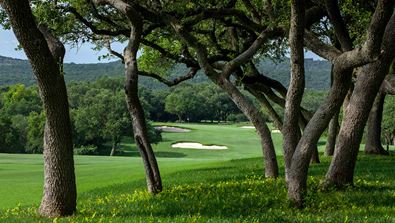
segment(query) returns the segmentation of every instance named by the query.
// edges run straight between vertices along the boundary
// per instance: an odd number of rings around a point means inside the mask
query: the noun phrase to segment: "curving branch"
[[[104,47],[106,47],[110,54],[111,54],[121,59],[122,64],[123,63],[125,62],[125,58],[124,58],[123,54],[120,53],[112,49],[110,40],[109,39],[105,39],[104,42]]]
[[[153,78],[166,85],[169,87],[171,87],[179,84],[180,83],[193,78],[196,76],[197,72],[200,69],[196,68],[192,68],[186,75],[182,76],[180,76],[172,80],[168,80],[159,75],[155,73],[142,71],[139,71],[139,75]]]
[[[262,46],[269,37],[273,35],[276,35],[283,32],[282,31],[281,29],[275,29],[273,30],[264,30],[258,37],[251,45],[247,50],[240,54],[232,60],[226,63],[226,64],[223,70],[223,75],[227,77],[229,77],[238,67],[252,59],[253,56],[260,50]]]
[[[333,63],[341,54],[342,52],[336,48],[327,44],[322,41],[311,31],[305,30],[304,40],[304,44],[305,44],[307,48],[314,52],[316,54],[324,58]]]
[[[339,7],[337,1],[329,0],[325,0],[325,7],[332,24],[334,28],[335,34],[340,44],[343,51],[348,51],[353,49],[352,42],[348,32],[341,15]]]

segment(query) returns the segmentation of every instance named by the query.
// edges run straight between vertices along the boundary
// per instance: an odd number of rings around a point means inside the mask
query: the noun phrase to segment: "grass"
[[[164,142],[155,146],[155,151],[162,153],[158,159],[163,177],[165,190],[157,196],[151,196],[146,191],[141,160],[137,157],[106,157],[76,156],[76,170],[79,195],[78,202],[78,212],[75,216],[56,220],[68,222],[265,222],[395,222],[395,174],[393,170],[395,163],[394,157],[385,157],[360,155],[357,162],[355,186],[341,191],[321,191],[319,183],[329,164],[329,158],[323,158],[321,164],[310,167],[309,190],[305,209],[299,210],[291,209],[286,201],[286,192],[284,180],[273,180],[263,179],[261,150],[258,139],[252,129],[242,129],[234,125],[177,125],[191,128],[194,131],[187,133],[164,133]],[[16,155],[0,154],[0,210],[0,222],[51,222],[52,220],[38,217],[35,213],[42,193],[42,159],[40,155]],[[176,141],[196,141],[206,144],[225,144],[230,150],[218,151],[198,151],[187,149],[172,149],[168,146]],[[121,146],[131,155],[135,153],[135,148],[126,142]],[[281,138],[278,133],[273,135],[277,149],[281,149]],[[279,156],[281,169],[283,164]]]

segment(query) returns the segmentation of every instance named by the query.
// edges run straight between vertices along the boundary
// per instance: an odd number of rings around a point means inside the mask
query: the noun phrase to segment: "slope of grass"
[[[299,210],[290,208],[286,200],[286,192],[284,180],[262,179],[261,159],[255,158],[227,161],[211,166],[163,174],[169,180],[165,190],[157,196],[151,196],[145,190],[142,182],[130,182],[100,189],[94,193],[90,192],[81,193],[78,204],[78,213],[74,216],[58,220],[58,222],[393,222],[395,218],[395,175],[393,169],[395,162],[394,157],[372,157],[361,155],[359,159],[356,174],[355,187],[350,187],[340,191],[332,190],[324,191],[320,190],[319,181],[330,162],[326,157],[321,165],[312,165],[311,174],[308,181],[309,189],[306,201],[306,208]],[[18,207],[3,211],[0,218],[1,222],[18,222],[22,221],[39,222],[51,222],[52,220],[38,217],[35,213],[35,207],[26,208]]]
[[[261,148],[253,129],[241,129],[235,125],[183,125],[194,130],[188,133],[164,133],[164,142],[155,146],[164,182],[164,192],[154,197],[146,192],[142,164],[139,157],[110,157],[76,156],[76,167],[78,190],[78,212],[75,216],[55,220],[61,222],[395,222],[395,160],[393,156],[387,157],[359,155],[356,171],[355,186],[340,191],[332,190],[324,191],[320,189],[319,182],[327,169],[330,159],[323,156],[321,164],[311,165],[308,182],[309,186],[305,208],[300,210],[291,209],[286,201],[286,187],[282,176],[277,180],[263,179]],[[0,154],[0,210],[0,222],[50,222],[54,220],[37,217],[35,210],[39,203],[42,191],[42,159],[40,155],[18,155]],[[169,146],[175,141],[196,141],[206,144],[215,144],[228,145],[229,151],[197,151],[189,149],[173,149]],[[135,155],[135,148],[125,141],[121,148],[128,151],[128,155]],[[279,134],[273,134],[277,150],[281,150],[281,138]],[[283,172],[282,158],[279,157],[281,172]]]

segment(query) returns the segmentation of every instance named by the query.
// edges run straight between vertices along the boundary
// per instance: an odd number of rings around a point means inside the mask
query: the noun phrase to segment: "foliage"
[[[11,120],[6,116],[2,113],[0,113],[0,130],[1,134],[0,139],[0,152],[19,152],[21,151],[21,147],[18,140],[18,136],[17,129],[13,128]]]
[[[76,147],[91,145],[95,145],[102,154],[110,154],[103,146],[109,140],[116,146],[120,143],[122,136],[133,134],[129,113],[127,109],[124,94],[122,88],[122,80],[118,78],[112,78],[104,77],[92,83],[86,82],[72,83],[68,85],[71,117],[72,118],[73,142]],[[43,149],[43,142],[45,119],[45,115],[42,109],[37,87],[26,87],[20,84],[5,87],[0,93],[0,111],[2,115],[0,121],[0,125],[3,130],[0,136],[0,151],[18,153],[22,152],[31,153],[42,153]],[[151,126],[149,126],[149,132],[154,144],[161,140],[160,132],[158,132]]]
[[[42,153],[43,151],[43,143],[44,131],[45,119],[45,115],[43,111],[39,113],[35,112],[31,112],[28,117],[28,128],[27,137],[26,152],[29,153]]]
[[[229,114],[231,115],[227,116],[227,121],[233,122],[235,123],[244,122],[248,121],[247,117],[245,115],[241,114]]]
[[[165,110],[173,114],[177,115],[180,123],[182,120],[191,121],[201,120],[202,115],[202,111],[201,107],[205,102],[204,98],[197,93],[197,89],[191,86],[187,87],[188,86],[180,87],[175,88],[173,92],[167,96],[165,102],[166,102],[165,106]]]
[[[394,144],[395,142],[395,97],[391,95],[387,95],[385,101],[383,113],[382,124],[382,137],[387,145]]]
[[[89,146],[82,146],[78,148],[75,148],[74,150],[74,154],[77,155],[98,155],[99,151],[98,153],[98,148],[96,146],[92,145],[87,145]]]

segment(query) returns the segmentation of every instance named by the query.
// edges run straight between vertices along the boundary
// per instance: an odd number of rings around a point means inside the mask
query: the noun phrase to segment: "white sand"
[[[211,145],[209,146],[200,144],[202,143],[188,142],[184,142],[182,143],[178,143],[172,144],[173,149],[174,148],[179,148],[194,149],[198,149],[215,150],[224,150],[229,149],[225,146]]]
[[[255,127],[253,126],[243,126],[239,128],[250,129],[255,129]],[[276,129],[275,129],[270,132],[274,133],[281,133],[281,131]]]
[[[165,132],[169,132],[180,133],[190,132],[192,130],[181,128],[169,126],[156,126],[155,129]]]
[[[255,129],[255,127],[253,126],[243,126],[239,128],[250,129]]]

